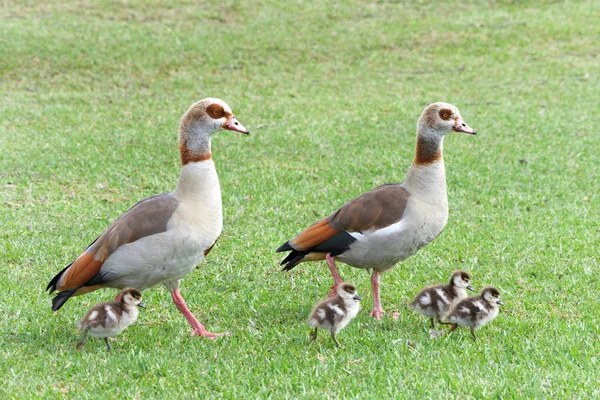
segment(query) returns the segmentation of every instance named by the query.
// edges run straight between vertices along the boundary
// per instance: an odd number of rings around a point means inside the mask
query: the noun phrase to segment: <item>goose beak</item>
[[[470,291],[475,292],[475,291],[471,285],[470,285],[466,287],[468,288],[467,289]]]
[[[477,132],[466,124],[462,119],[461,117],[456,118],[453,128],[451,129],[456,132],[462,132],[470,134],[476,135]]]
[[[497,300],[496,303],[500,305],[504,305],[504,304],[501,300]]]
[[[230,115],[225,123],[222,127],[226,130],[230,130],[243,133],[248,135],[249,131],[240,123],[239,122],[234,115]]]
[[[355,294],[353,298],[354,300],[358,300],[359,301],[363,299],[357,294]]]
[[[138,303],[138,307],[143,308],[145,309],[146,307],[144,303],[143,302],[139,302],[141,303]]]

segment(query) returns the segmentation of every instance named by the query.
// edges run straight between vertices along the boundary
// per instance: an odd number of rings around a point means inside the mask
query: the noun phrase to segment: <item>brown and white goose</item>
[[[182,117],[179,130],[179,147],[182,166],[178,183],[173,192],[152,196],[141,200],[116,220],[69,265],[56,275],[47,286],[47,290],[59,292],[52,302],[52,310],[58,310],[71,296],[81,295],[106,287],[122,289],[132,287],[142,290],[162,284],[170,291],[175,304],[193,328],[192,334],[213,338],[218,335],[209,332],[191,313],[180,293],[180,282],[211,250],[222,230],[222,206],[219,180],[211,154],[211,135],[223,129],[249,134],[248,130],[237,121],[230,108],[224,101],[216,98],[206,98],[192,105]]]
[[[306,261],[326,260],[334,279],[331,295],[335,294],[335,287],[343,281],[335,265],[335,259],[357,268],[372,270],[371,282],[373,297],[373,307],[371,315],[378,319],[383,315],[380,297],[380,275],[398,262],[408,258],[434,239],[445,227],[448,216],[448,207],[443,150],[443,139],[448,132],[453,131],[476,134],[463,120],[458,109],[451,104],[439,102],[426,107],[417,123],[416,155],[403,183],[382,185],[356,198],[343,206],[328,217],[312,225],[277,249],[277,252],[291,251],[280,264],[285,264],[284,270],[290,270],[300,263]]]

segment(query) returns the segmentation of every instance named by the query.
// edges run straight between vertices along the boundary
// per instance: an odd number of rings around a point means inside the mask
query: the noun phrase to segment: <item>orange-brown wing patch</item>
[[[84,252],[77,258],[65,272],[59,281],[59,285],[55,288],[59,291],[67,290],[73,288],[81,286],[88,282],[99,272],[104,260],[100,261],[93,258],[97,253],[90,253]]]
[[[310,226],[297,236],[289,241],[290,246],[299,251],[304,251],[312,248],[324,242],[332,237],[340,231],[331,227],[327,219],[324,219]]]

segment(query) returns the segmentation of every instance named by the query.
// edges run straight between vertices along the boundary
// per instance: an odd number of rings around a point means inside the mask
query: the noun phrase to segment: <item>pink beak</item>
[[[249,132],[243,125],[239,123],[234,115],[230,115],[227,119],[226,123],[223,125],[223,129],[230,130],[243,133],[245,134],[249,134]]]
[[[470,134],[476,135],[477,132],[466,124],[462,119],[462,118],[458,117],[455,121],[454,125],[452,129],[457,132],[462,132]]]

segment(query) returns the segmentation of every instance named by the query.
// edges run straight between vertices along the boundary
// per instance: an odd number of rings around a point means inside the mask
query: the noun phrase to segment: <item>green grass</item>
[[[76,1],[72,2],[7,1],[0,22],[0,298],[0,391],[4,398],[151,398],[155,397],[290,398],[434,398],[597,397],[600,353],[598,303],[600,179],[598,92],[600,87],[600,5],[594,1],[398,2],[236,1],[206,2]],[[253,132],[249,138],[225,131],[213,139],[213,152],[221,179],[225,216],[223,235],[208,259],[183,281],[182,292],[192,310],[211,331],[231,331],[232,337],[211,341],[189,336],[190,329],[163,288],[144,292],[147,309],[107,353],[101,340],[90,340],[83,352],[76,351],[76,322],[93,303],[114,297],[113,291],[101,291],[69,301],[59,313],[52,313],[45,285],[115,218],[142,197],[173,189],[179,173],[177,131],[179,118],[192,102],[209,95],[229,102],[241,122]],[[401,181],[414,153],[415,122],[426,104],[445,100],[458,106],[466,122],[480,132],[479,136],[450,135],[444,143],[450,206],[449,225],[436,241],[382,277],[385,318],[378,323],[367,316],[371,305],[368,274],[343,265],[340,272],[365,298],[360,315],[338,337],[346,349],[338,350],[324,333],[311,348],[306,316],[331,283],[325,263],[306,264],[281,274],[275,249],[288,238],[353,197],[382,183]],[[492,284],[501,290],[506,304],[496,320],[478,332],[480,341],[473,343],[467,329],[439,341],[429,340],[426,319],[407,310],[405,304],[423,285],[445,280],[455,268],[470,271],[477,287]]]

